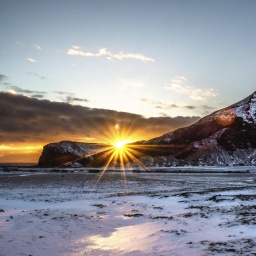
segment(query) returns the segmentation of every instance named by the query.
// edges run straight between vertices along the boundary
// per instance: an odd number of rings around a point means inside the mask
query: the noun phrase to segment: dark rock
[[[43,151],[39,159],[38,166],[43,167],[51,167],[64,165],[68,163],[76,162],[83,158],[87,155],[90,155],[100,150],[106,146],[99,144],[86,143],[78,142],[66,141],[62,141],[58,143],[51,143],[44,146]],[[81,168],[81,165],[77,166]]]
[[[216,139],[224,142],[228,145],[234,142],[232,141],[228,141],[227,137],[232,134],[234,139],[237,141],[241,141],[241,137],[237,137],[241,135],[246,138],[246,142],[250,141],[251,145],[256,146],[256,137],[254,136],[256,131],[256,92],[245,99],[226,108],[217,111],[201,119],[193,125],[170,132],[154,139],[149,140],[143,142],[143,144],[152,145],[173,145],[174,147],[178,145],[186,147],[191,145],[194,142],[201,142],[210,138],[211,138],[211,141],[208,141],[209,143]],[[243,144],[235,144],[236,148],[245,147],[243,148],[248,148],[248,146]],[[212,137],[216,134],[216,138]]]
[[[63,163],[63,167],[75,168],[79,168],[83,166],[79,163],[77,162],[68,162],[64,164]]]
[[[173,131],[156,138],[146,141],[139,142],[147,148],[142,153],[155,158],[161,156],[173,156],[172,162],[176,165],[219,165],[223,166],[230,165],[256,165],[256,91],[253,94],[243,100],[228,107],[217,111],[201,119],[193,125]],[[174,159],[178,160],[175,163]]]

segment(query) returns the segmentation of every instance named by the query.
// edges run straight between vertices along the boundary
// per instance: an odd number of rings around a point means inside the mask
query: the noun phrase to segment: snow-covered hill
[[[178,129],[172,132],[167,133],[159,137],[146,141],[142,141],[132,144],[137,144],[136,150],[140,152],[144,156],[140,159],[143,165],[158,166],[187,165],[256,165],[256,91],[246,98],[230,106],[217,111],[201,119],[194,124],[187,127]],[[49,144],[45,146],[39,161],[39,166],[54,166],[77,160],[84,165],[89,165],[93,166],[96,162],[102,165],[108,161],[104,152],[104,145],[83,143],[66,141]],[[137,165],[140,162],[135,161]],[[101,161],[96,160],[101,159]]]
[[[165,151],[161,153],[165,156],[172,155],[177,160],[182,160],[182,163],[196,165],[200,164],[207,165],[238,165],[236,164],[254,165],[256,161],[256,91],[253,94],[242,100],[230,106],[215,112],[201,119],[196,123],[190,126],[173,131],[156,138],[146,141],[144,141],[140,144],[147,145],[157,145],[161,146],[165,145]]]
[[[173,131],[156,138],[143,142],[143,144],[159,144],[157,145],[166,144],[181,144],[179,145],[188,144],[194,142],[198,143],[204,141],[204,143],[200,143],[205,145],[208,138],[208,144],[216,143],[216,141],[230,131],[238,130],[246,132],[248,130],[255,132],[256,128],[256,91],[253,94],[241,101],[223,109],[217,111],[201,119],[193,125]]]

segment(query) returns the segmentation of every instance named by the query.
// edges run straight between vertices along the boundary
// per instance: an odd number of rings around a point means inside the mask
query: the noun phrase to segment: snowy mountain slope
[[[168,158],[169,155],[172,155],[174,164],[205,165],[255,165],[256,159],[256,91],[253,94],[242,100],[230,106],[214,112],[211,114],[201,119],[193,125],[173,131],[156,138],[146,141],[141,142],[141,144],[150,146],[151,145],[162,147],[165,146],[162,151],[162,155]],[[155,152],[145,152],[143,153],[156,157]]]
[[[241,101],[223,109],[217,111],[201,119],[193,125],[173,131],[156,138],[141,143],[148,144],[159,145],[163,144],[182,145],[190,145],[192,142],[195,145],[216,145],[216,143],[228,149],[234,148],[248,148],[252,147],[256,149],[256,91],[253,94]]]

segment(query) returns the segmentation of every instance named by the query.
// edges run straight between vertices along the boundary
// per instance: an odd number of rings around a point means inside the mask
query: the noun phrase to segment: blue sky
[[[0,91],[13,91],[17,93],[54,101],[62,101],[94,108],[102,108],[128,112],[148,116],[202,116],[217,109],[233,103],[249,95],[255,90],[256,34],[254,33],[256,25],[256,2],[247,0],[243,1],[232,0],[212,1],[189,0],[147,1],[34,1],[30,0],[8,1],[2,0],[0,12],[0,70],[1,78]]]

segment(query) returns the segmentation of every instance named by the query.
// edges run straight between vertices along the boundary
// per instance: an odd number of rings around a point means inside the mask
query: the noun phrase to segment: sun
[[[124,141],[117,141],[114,145],[117,149],[121,149],[125,147],[123,146],[127,143]]]
[[[126,183],[126,176],[125,171],[136,166],[141,169],[146,169],[145,165],[138,159],[144,155],[139,149],[144,147],[140,145],[134,145],[133,141],[129,139],[123,139],[123,136],[113,136],[112,143],[108,143],[108,146],[101,151],[94,161],[95,164],[100,164],[103,168],[98,177],[96,182],[100,181],[105,172],[109,170],[119,170],[115,168],[117,168],[121,171],[123,178],[125,185]]]

